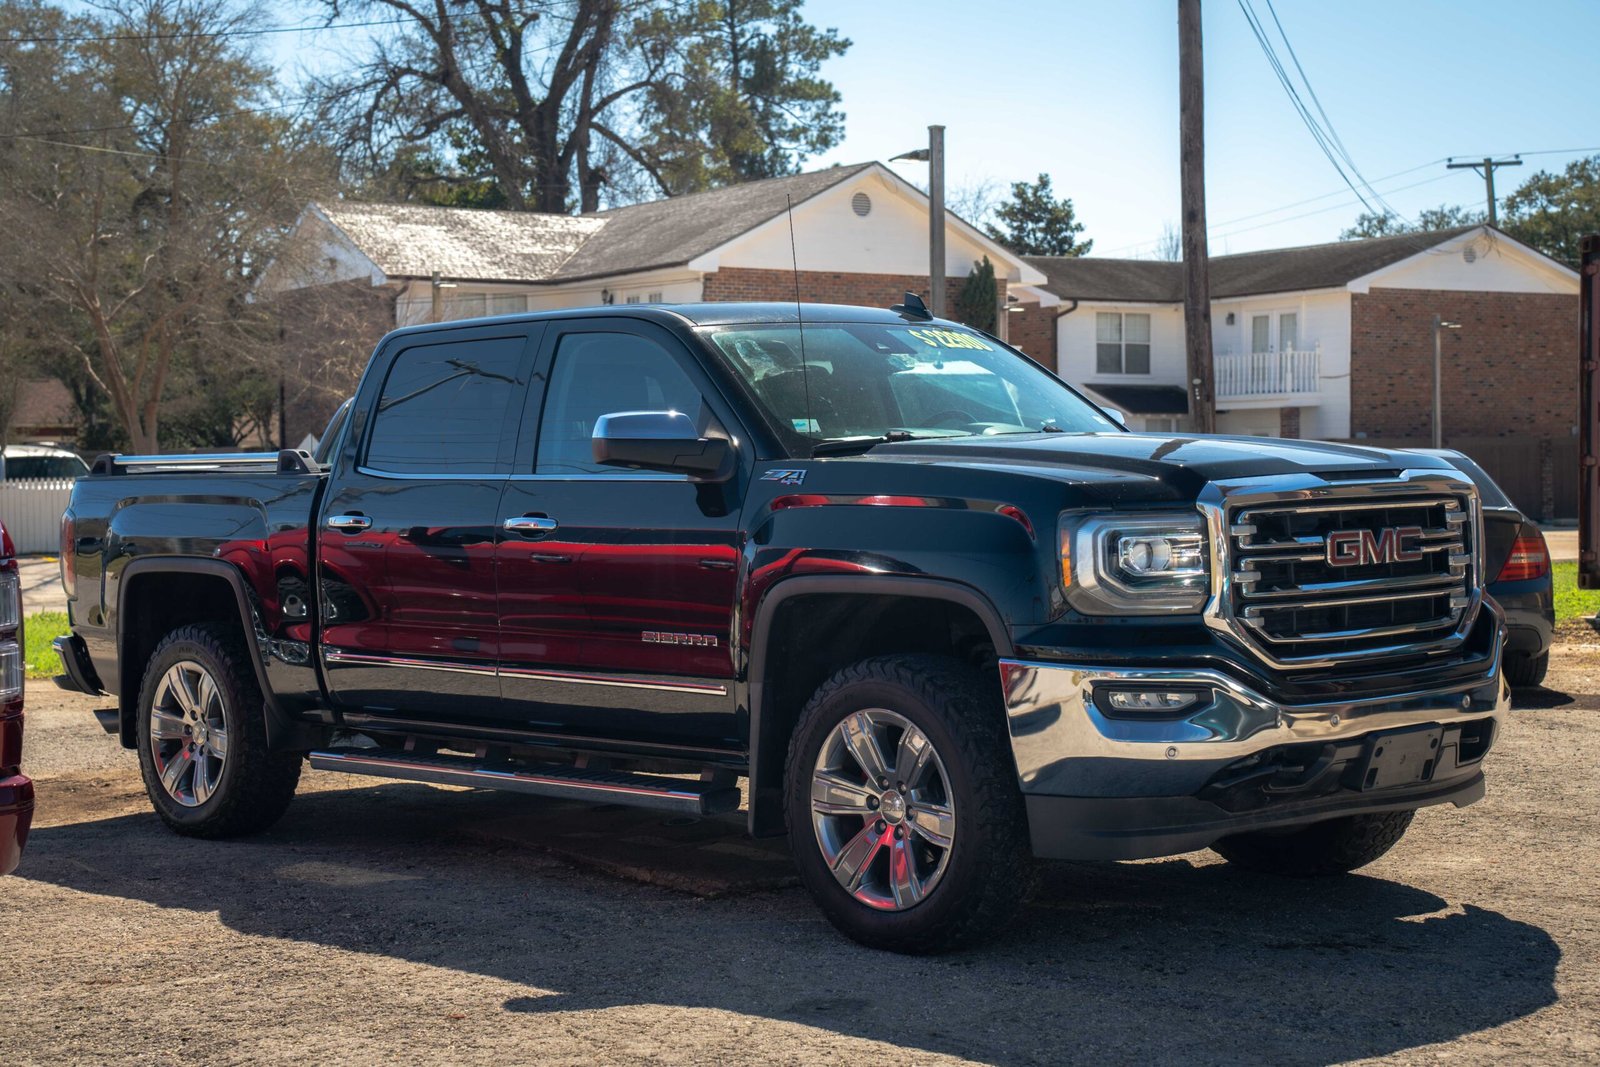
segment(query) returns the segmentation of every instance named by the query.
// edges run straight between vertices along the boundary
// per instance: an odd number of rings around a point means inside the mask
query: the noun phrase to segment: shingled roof
[[[1279,292],[1340,287],[1360,277],[1403,260],[1477,228],[1469,226],[1429,232],[1211,257],[1210,264],[1211,297],[1221,299]],[[1182,301],[1182,265],[1171,261],[1054,257],[1023,257],[1048,278],[1044,288],[1064,299],[1170,303]]]
[[[393,278],[427,278],[436,270],[451,279],[483,281],[528,281],[549,279],[587,240],[606,225],[601,219],[537,213],[450,208],[429,205],[366,203],[339,201],[314,206],[387,276]]]
[[[342,201],[313,205],[389,278],[427,278],[436,270],[455,281],[560,282],[685,264],[783,213],[791,201],[796,205],[873,166],[869,163],[759,181],[579,216]]]
[[[702,193],[685,195],[615,209],[582,218],[604,220],[604,227],[564,264],[553,280],[562,281],[684,264],[783,214],[791,200],[796,206],[874,165],[866,162],[791,176],[754,181]]]

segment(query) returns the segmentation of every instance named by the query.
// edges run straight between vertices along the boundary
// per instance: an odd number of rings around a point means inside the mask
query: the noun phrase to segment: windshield
[[[743,325],[710,331],[712,341],[797,452],[818,442],[861,438],[962,436],[1036,432],[1091,432],[1119,430],[1116,424],[1026,358],[975,332],[943,326],[820,323],[800,329],[797,325]]]

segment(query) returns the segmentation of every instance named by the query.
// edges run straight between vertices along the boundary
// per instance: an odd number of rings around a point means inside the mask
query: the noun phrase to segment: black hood
[[[875,460],[899,459],[1026,467],[1068,467],[1083,470],[1102,470],[1153,478],[1192,494],[1206,482],[1308,473],[1326,476],[1383,478],[1405,469],[1453,470],[1446,462],[1432,456],[1347,445],[1266,438],[1107,432],[1084,434],[1030,434],[957,437],[886,444],[873,448],[868,455]]]

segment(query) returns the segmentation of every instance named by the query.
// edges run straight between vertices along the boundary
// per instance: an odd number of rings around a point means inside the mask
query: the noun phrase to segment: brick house
[[[1210,264],[1218,432],[1427,445],[1432,435],[1433,315],[1461,324],[1442,338],[1442,426],[1447,442],[1482,438],[1573,439],[1578,417],[1573,367],[1579,279],[1570,268],[1485,225],[1434,232],[1215,257]],[[1186,426],[1187,406],[1181,263],[1163,261],[1027,257],[1048,278],[1043,285],[1011,287],[1024,312],[1010,316],[1012,336],[1027,335],[1055,353],[1057,373],[1126,412],[1133,427],[1168,431]]]
[[[928,204],[926,196],[880,163],[868,163],[761,181],[580,216],[458,209],[409,204],[313,203],[302,212],[287,253],[268,269],[261,290],[285,303],[328,304],[330,293],[366,293],[366,305],[344,333],[356,333],[367,350],[386,328],[445,319],[609,304],[716,301],[795,301],[808,301],[884,307],[900,301],[907,290],[928,295]],[[946,215],[947,314],[976,262],[986,255],[995,267],[997,308],[1005,306],[1009,286],[1041,286],[1046,275],[954,215]],[[311,374],[322,363],[318,345],[329,341],[321,309],[286,316],[285,341]],[[325,397],[305,410],[291,409],[290,438],[319,430],[334,401]],[[1050,336],[1034,332],[1021,341],[1031,355],[1048,361]],[[1023,315],[999,315],[1002,330]],[[792,204],[794,240],[792,247],[788,205]]]

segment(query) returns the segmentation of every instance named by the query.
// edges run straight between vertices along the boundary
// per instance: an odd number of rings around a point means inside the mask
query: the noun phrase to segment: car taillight
[[[59,563],[61,581],[67,598],[75,598],[75,516],[68,510],[63,513],[60,528],[60,540]]]
[[[0,716],[7,716],[19,709],[23,691],[23,651],[21,645],[22,610],[19,578],[15,561],[0,554]],[[9,541],[0,528],[0,553],[11,548]]]
[[[1496,580],[1501,582],[1531,580],[1545,577],[1549,572],[1549,554],[1541,532],[1519,533],[1513,544],[1511,551]]]

